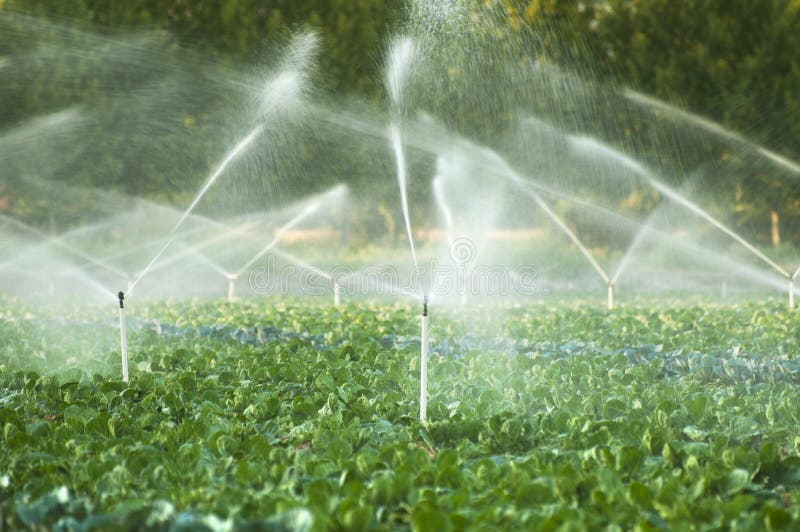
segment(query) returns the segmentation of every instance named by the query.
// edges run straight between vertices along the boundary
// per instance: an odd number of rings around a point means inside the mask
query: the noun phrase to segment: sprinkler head
[[[238,279],[238,274],[234,273],[228,273],[227,276],[228,280],[234,281]]]
[[[119,306],[120,308],[124,308],[124,303],[123,303],[125,295],[124,292],[120,291],[117,295],[119,302]]]
[[[426,294],[423,299],[423,307],[422,316],[428,316],[428,297]]]

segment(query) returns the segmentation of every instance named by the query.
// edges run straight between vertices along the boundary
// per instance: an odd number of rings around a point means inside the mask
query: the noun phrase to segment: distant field
[[[661,304],[627,306],[611,311],[578,304],[431,307],[428,424],[418,422],[419,309],[405,304],[352,303],[336,309],[326,301],[263,298],[234,302],[155,302],[129,308],[130,383],[121,382],[114,308],[69,310],[62,319],[54,308],[33,308],[6,297],[0,305],[0,527],[78,530],[128,528],[227,530],[232,527],[275,530],[370,529],[584,529],[588,527],[795,529],[800,525],[800,314],[787,312],[782,302],[728,306]]]

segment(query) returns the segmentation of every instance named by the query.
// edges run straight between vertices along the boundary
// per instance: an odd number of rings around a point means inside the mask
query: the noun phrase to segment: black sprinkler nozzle
[[[428,316],[428,297],[426,294],[423,299],[423,307],[422,316]]]
[[[123,303],[125,295],[124,292],[120,291],[117,295],[119,302],[119,306],[120,308],[124,308],[124,303]]]

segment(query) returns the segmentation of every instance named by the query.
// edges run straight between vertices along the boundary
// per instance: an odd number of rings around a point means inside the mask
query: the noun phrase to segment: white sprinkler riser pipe
[[[794,280],[790,278],[789,283],[789,306],[790,310],[795,308],[794,293]]]
[[[231,277],[228,278],[229,281],[227,298],[228,302],[229,302],[233,301],[234,297],[235,285],[235,279]]]
[[[426,421],[427,415],[427,379],[428,349],[428,316],[424,314],[421,318],[421,346],[420,369],[420,421]]]
[[[127,383],[129,379],[128,366],[128,352],[126,328],[125,309],[122,305],[119,309],[120,331],[122,365],[123,381]]]
[[[340,307],[341,299],[341,291],[340,286],[338,282],[334,281],[333,283],[334,301],[334,306],[338,307],[339,305]]]
[[[608,310],[613,310],[614,305],[614,301],[613,284],[608,284],[607,301]]]
[[[463,264],[459,265],[458,280],[458,289],[460,293],[460,301],[463,306],[467,303],[467,281],[466,268]]]

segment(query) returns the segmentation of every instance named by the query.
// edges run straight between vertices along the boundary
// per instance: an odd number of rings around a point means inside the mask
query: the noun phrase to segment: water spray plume
[[[241,275],[246,271],[257,261],[272,250],[278,244],[288,231],[310,216],[319,209],[321,202],[317,200],[308,205],[304,210],[276,231],[275,237],[240,268],[234,273],[238,276]]]
[[[571,136],[567,138],[573,147],[583,153],[596,155],[612,161],[632,171],[644,179],[658,191],[673,201],[681,205],[705,220],[737,242],[753,254],[785,277],[790,277],[789,273],[738,234],[726,226],[703,209],[660,181],[648,170],[641,164],[623,153],[610,147],[591,137],[583,137]]]
[[[226,156],[217,168],[211,175],[203,187],[178,221],[172,231],[174,233],[185,221],[208,191],[223,173],[230,163],[238,157],[255,139],[263,130],[263,125],[258,125],[233,148]]]
[[[14,148],[30,145],[44,141],[48,138],[55,137],[80,125],[83,121],[83,115],[77,106],[43,116],[33,118],[18,126],[5,132],[0,132],[0,145],[3,149],[3,153],[0,157],[0,161],[6,153],[10,154],[14,152]]]
[[[128,274],[101,260],[81,250],[69,245],[63,241],[61,237],[53,237],[25,223],[8,216],[0,214],[0,220],[15,226],[39,238],[42,242],[42,246],[55,246],[71,255],[84,260],[88,263],[103,269],[123,279],[127,278]]]
[[[287,252],[286,251],[276,247],[271,251],[277,256],[303,269],[319,275],[319,276],[328,280],[332,280],[331,274]]]
[[[575,245],[606,284],[610,284],[611,280],[605,271],[578,237],[555,212],[550,207],[530,185],[528,181],[512,170],[504,160],[493,151],[490,156],[498,162],[498,166],[503,169],[503,174],[522,191],[532,199]]]
[[[389,129],[389,139],[395,155],[397,178],[400,191],[401,205],[405,223],[408,240],[415,268],[418,268],[418,263],[411,225],[408,201],[408,172],[400,126],[403,114],[405,90],[408,82],[409,70],[415,59],[416,53],[414,42],[410,38],[404,37],[394,41],[390,47],[386,69],[386,86],[390,99],[392,113],[394,117]]]
[[[400,190],[401,206],[405,223],[407,235],[413,260],[415,267],[418,267],[418,262],[416,254],[414,241],[410,218],[407,190],[407,168],[400,131],[394,124],[390,128],[390,136],[392,145],[394,150],[397,169],[398,182]]]
[[[302,269],[313,273],[329,281],[331,284],[333,290],[334,300],[334,306],[340,306],[341,302],[341,296],[343,289],[339,282],[340,278],[334,278],[330,273],[310,264],[287,252],[283,251],[278,248],[274,248],[273,253],[277,256],[297,266]]]
[[[448,245],[452,245],[454,238],[454,222],[451,209],[449,207],[444,196],[443,183],[442,177],[437,175],[433,180],[433,187],[435,200],[444,218]]]
[[[195,258],[207,266],[214,271],[222,276],[228,276],[228,272],[220,265],[202,253],[197,249],[193,248],[189,248],[190,256]]]
[[[644,241],[651,231],[650,220],[649,218],[643,223],[642,223],[628,247],[623,257],[618,264],[617,268],[611,280],[611,284],[616,284],[621,275],[633,258],[634,253]]]
[[[657,99],[626,88],[622,93],[626,98],[638,104],[648,108],[658,110],[677,117],[725,139],[746,146],[760,155],[768,159],[777,165],[796,174],[800,175],[800,164],[790,160],[766,148],[748,140],[739,134],[729,130],[717,123],[710,120],[678,108]]]
[[[230,151],[219,166],[211,175],[206,183],[175,225],[171,232],[174,235],[208,191],[211,187],[223,173],[230,163],[248,147],[263,130],[263,125],[258,125]],[[148,273],[153,266],[161,257],[175,240],[175,236],[165,243],[161,249],[134,280],[131,286],[131,292],[143,277]]]
[[[395,111],[399,112],[404,102],[404,96],[407,85],[409,81],[410,68],[416,59],[416,48],[413,40],[408,37],[401,37],[392,43],[389,51],[386,69],[386,86],[390,99],[391,104],[395,107]]]
[[[210,176],[200,191],[178,221],[172,231],[174,233],[185,221],[208,191],[223,173],[232,161],[234,161],[241,153],[245,151],[264,129],[264,125],[258,125],[251,130],[245,137],[230,150],[216,169]]]
[[[477,147],[470,142],[462,139],[453,139],[461,148],[460,152],[470,157],[470,163],[488,173],[500,176],[508,180],[534,201],[578,249],[607,285],[611,283],[610,277],[578,237],[543,199],[532,184],[532,181],[523,177],[515,171],[511,167],[500,155],[491,149]],[[430,128],[436,127],[435,122],[431,124],[432,120],[428,117],[427,121]],[[475,154],[481,154],[477,158]],[[489,160],[491,164],[484,162]]]
[[[157,271],[167,267],[180,261],[188,256],[195,254],[212,245],[235,236],[239,236],[238,231],[254,226],[256,222],[247,222],[233,229],[227,228],[222,232],[214,236],[204,240],[196,244],[186,247],[179,252],[157,263],[150,264],[148,273],[152,274]],[[181,235],[175,235],[169,239],[167,243],[170,244],[179,238]],[[144,276],[141,272],[138,276],[139,280]],[[161,255],[166,249],[162,248]],[[133,282],[128,285],[132,288]],[[127,293],[130,297],[130,288]],[[228,273],[223,271],[223,275]]]

